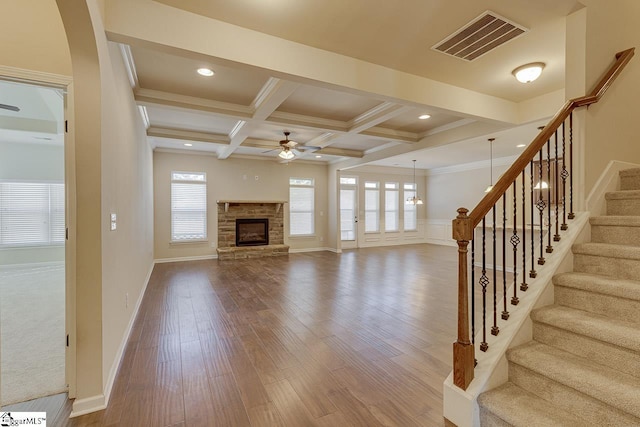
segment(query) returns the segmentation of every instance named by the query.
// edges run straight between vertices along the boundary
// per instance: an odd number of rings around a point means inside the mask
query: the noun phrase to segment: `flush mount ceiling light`
[[[197,73],[203,76],[209,77],[214,75],[215,74],[214,71],[208,68],[199,68],[197,71]]]
[[[425,120],[430,118],[431,116],[428,114],[424,114],[417,117],[421,120]]]
[[[538,78],[541,74],[545,66],[545,64],[541,62],[535,62],[537,63],[532,63],[521,66],[513,70],[512,73],[520,83],[527,83],[532,82]]]

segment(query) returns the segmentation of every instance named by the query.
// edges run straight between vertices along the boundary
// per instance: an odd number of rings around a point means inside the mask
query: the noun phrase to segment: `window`
[[[399,183],[387,182],[385,185],[385,231],[399,231]]]
[[[63,183],[34,182],[0,182],[0,246],[10,247],[23,246],[39,246],[60,245],[64,244],[65,236],[65,196]]]
[[[172,172],[171,177],[171,240],[177,242],[205,240],[207,237],[207,197],[206,174],[201,172]]]
[[[365,182],[365,232],[379,232],[379,182]]]
[[[404,231],[413,231],[417,230],[417,206],[412,203],[405,203],[404,208]],[[405,200],[412,198],[416,196],[416,185],[413,183],[404,183],[404,193],[403,195]]]
[[[340,184],[343,185],[356,185],[357,183],[357,179],[354,177],[341,177],[340,180]]]
[[[315,231],[314,226],[314,180],[309,178],[290,178],[289,212],[290,214],[290,236],[296,236],[313,235]]]

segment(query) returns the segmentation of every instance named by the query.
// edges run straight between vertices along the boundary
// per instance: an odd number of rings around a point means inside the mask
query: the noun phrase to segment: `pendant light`
[[[406,200],[406,204],[421,205],[423,204],[423,202],[417,195],[416,174],[416,160],[413,160],[413,180],[414,196],[412,197],[408,197]]]
[[[493,188],[493,168],[492,161],[493,155],[492,150],[493,142],[496,138],[489,138],[488,140],[490,144],[490,185],[486,188],[485,193],[486,193],[490,192]]]

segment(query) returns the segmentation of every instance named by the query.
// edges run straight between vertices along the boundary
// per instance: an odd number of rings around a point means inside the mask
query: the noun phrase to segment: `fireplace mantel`
[[[283,204],[287,203],[287,201],[275,200],[217,200],[216,204],[224,204],[225,208],[225,212],[228,212],[229,206],[232,204],[276,204],[276,212],[278,213],[282,207]]]

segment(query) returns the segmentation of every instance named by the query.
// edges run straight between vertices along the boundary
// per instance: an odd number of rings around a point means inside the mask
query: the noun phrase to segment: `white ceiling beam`
[[[138,105],[153,106],[161,106],[169,108],[177,108],[185,110],[192,110],[208,112],[224,117],[236,119],[250,119],[253,115],[253,111],[250,107],[234,104],[195,97],[148,89],[139,88],[134,91],[134,97]]]
[[[348,133],[360,133],[368,129],[406,112],[413,108],[390,102],[384,102],[351,120],[348,125],[349,129]]]
[[[228,136],[223,134],[216,134],[205,132],[201,132],[182,129],[150,126],[147,131],[147,136],[160,138],[177,139],[212,143],[228,145],[230,142]]]
[[[228,158],[250,135],[253,130],[279,107],[299,86],[300,84],[271,77],[263,86],[251,104],[252,116],[250,121],[240,121],[229,135],[231,139],[228,147],[221,152],[218,158],[222,160]]]

